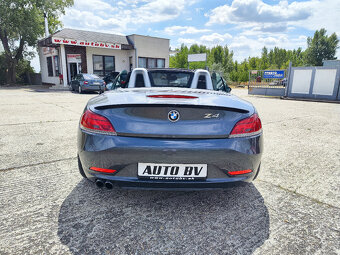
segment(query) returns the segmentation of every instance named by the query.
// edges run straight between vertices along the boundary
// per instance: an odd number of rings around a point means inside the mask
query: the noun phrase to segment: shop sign
[[[52,47],[45,47],[41,48],[43,49],[43,54],[46,55],[57,55],[58,53],[56,49]]]
[[[188,54],[188,62],[196,62],[205,61],[207,60],[207,56],[206,53],[201,53],[203,54]]]
[[[264,71],[263,76],[263,78],[284,78],[284,72],[286,71],[282,70],[272,70],[268,71]]]
[[[67,62],[71,63],[72,61],[72,63],[77,62],[81,62],[81,54],[67,54]]]
[[[97,42],[84,40],[80,40],[68,39],[52,37],[52,43],[57,44],[73,45],[78,46],[83,46],[100,48],[115,49],[121,50],[121,44],[111,43]]]

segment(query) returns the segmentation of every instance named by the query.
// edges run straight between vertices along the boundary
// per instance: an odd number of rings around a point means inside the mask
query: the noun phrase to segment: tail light
[[[108,119],[104,117],[89,110],[86,110],[82,116],[81,119],[80,125],[82,129],[92,132],[102,134],[112,135],[116,135],[116,132],[114,128]]]
[[[229,138],[244,137],[256,135],[262,132],[262,128],[261,121],[257,114],[255,113],[249,117],[238,122],[237,122],[229,136]]]
[[[84,84],[89,84],[89,82],[88,81],[84,81]]]

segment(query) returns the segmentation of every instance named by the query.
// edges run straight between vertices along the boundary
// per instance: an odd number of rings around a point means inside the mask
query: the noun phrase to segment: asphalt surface
[[[253,103],[257,108],[263,123],[265,146],[261,172],[257,180],[250,184],[231,188],[221,191],[178,192],[118,190],[98,189],[94,184],[82,179],[78,172],[76,158],[76,133],[80,115],[88,99],[96,94],[79,95],[74,93],[25,88],[0,88],[0,254],[340,254],[340,104],[308,102],[249,96],[246,90],[236,89],[232,92]]]

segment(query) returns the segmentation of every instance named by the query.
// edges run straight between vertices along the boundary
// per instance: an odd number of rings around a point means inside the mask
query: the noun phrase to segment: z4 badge
[[[210,113],[206,113],[204,117],[204,118],[208,119],[213,118],[218,118],[219,117],[219,113],[215,114]]]

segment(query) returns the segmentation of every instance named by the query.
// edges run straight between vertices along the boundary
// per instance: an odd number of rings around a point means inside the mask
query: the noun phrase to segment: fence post
[[[251,70],[249,70],[249,74],[248,83],[248,95],[249,93],[249,88],[250,82],[250,78],[251,74],[250,76]]]
[[[290,84],[290,79],[291,73],[292,63],[290,60],[289,65],[287,72],[288,72],[287,75],[287,82],[285,88],[285,97],[289,96],[288,95],[288,92]]]

